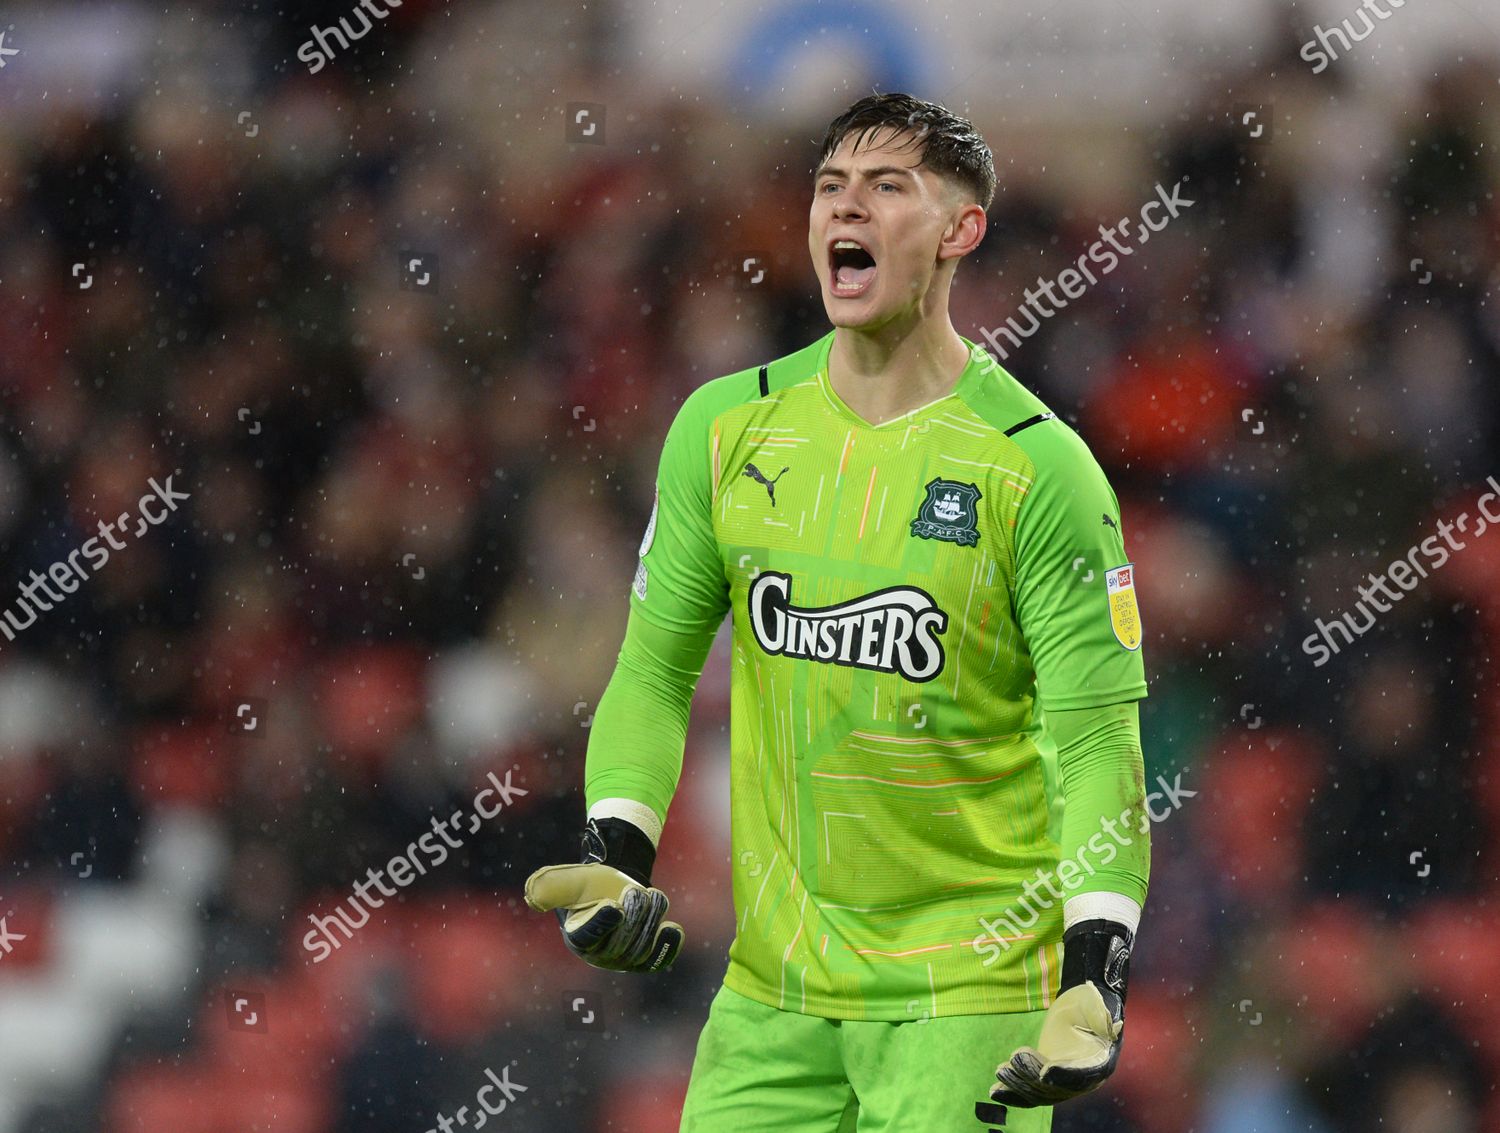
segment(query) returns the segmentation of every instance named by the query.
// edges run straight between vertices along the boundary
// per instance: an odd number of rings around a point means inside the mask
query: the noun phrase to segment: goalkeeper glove
[[[995,1071],[1000,1083],[990,1090],[992,1100],[1021,1109],[1056,1104],[1096,1089],[1116,1068],[1123,1040],[1123,1010],[1133,934],[1122,925],[1102,918],[1077,923],[1064,933],[1064,956],[1058,996],[1047,1010],[1036,1048],[1022,1047]]]
[[[583,836],[583,858],[580,864],[544,866],[527,879],[524,898],[535,911],[555,910],[568,949],[591,965],[612,971],[654,971],[671,966],[683,944],[682,926],[662,919],[670,904],[665,894],[648,883],[656,852],[648,836],[635,825],[621,818],[588,819]]]

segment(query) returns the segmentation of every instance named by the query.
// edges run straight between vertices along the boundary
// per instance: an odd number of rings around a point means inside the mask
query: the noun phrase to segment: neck
[[[952,392],[969,361],[969,350],[946,318],[939,323],[919,322],[903,329],[889,325],[870,332],[840,327],[836,331],[828,362],[828,379],[833,389],[851,410],[874,426],[917,409]]]

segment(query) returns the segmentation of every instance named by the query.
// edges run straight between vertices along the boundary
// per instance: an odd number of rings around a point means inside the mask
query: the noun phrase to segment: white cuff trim
[[[1091,919],[1104,919],[1116,922],[1126,927],[1134,937],[1137,930],[1142,910],[1141,905],[1126,895],[1110,892],[1092,892],[1069,897],[1064,904],[1064,931],[1076,923]]]
[[[619,818],[629,822],[641,829],[650,840],[654,849],[658,845],[663,826],[653,809],[635,800],[621,797],[601,799],[588,809],[588,819]]]

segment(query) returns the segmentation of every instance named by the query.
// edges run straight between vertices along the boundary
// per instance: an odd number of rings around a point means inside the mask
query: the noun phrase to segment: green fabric
[[[1044,728],[1045,713],[1132,701],[1146,694],[1133,587],[1114,493],[1083,441],[1055,417],[1005,435],[1014,426],[1046,413],[1045,406],[971,342],[969,362],[950,395],[876,427],[861,420],[836,396],[826,373],[833,333],[772,365],[765,397],[754,369],[711,381],[689,396],[669,429],[658,468],[657,495],[630,598],[632,627],[591,736],[586,777],[589,804],[613,794],[642,801],[663,815],[679,773],[690,688],[715,629],[732,610],[731,721],[732,882],[738,926],[725,983],[761,1003],[841,1019],[899,1019],[911,1000],[932,997],[937,1015],[1041,1010],[1056,992],[1061,958],[1062,907],[1050,908],[998,958],[979,951],[980,921],[1016,907],[1027,881],[1056,867],[1065,809],[1056,742]]]
[[[1145,809],[1144,766],[1140,740],[1139,709],[1134,701],[1104,707],[1047,712],[1045,721],[1058,749],[1063,792],[1066,800],[1058,860],[1078,862],[1083,868],[1057,879],[1066,897],[1093,892],[1118,892],[1144,905],[1150,865],[1150,833]]]
[[[647,804],[664,821],[680,775],[691,697],[715,633],[713,627],[691,633],[657,627],[632,610],[616,668],[595,715],[586,762],[586,796],[590,805],[602,798],[627,797]],[[1132,701],[1096,708],[1051,711],[1046,714],[1047,731],[1057,751],[1066,814],[1061,827],[1059,858],[1088,863],[1077,885],[1062,884],[1067,896],[1097,891],[1120,892],[1144,905],[1149,874],[1150,834],[1136,826],[1146,804],[1138,703]],[[1112,819],[1113,832],[1103,824]]]
[[[713,626],[688,632],[658,626],[632,610],[615,668],[594,715],[585,761],[585,795],[588,806],[604,798],[629,798],[651,807],[663,823],[680,776],[692,694],[716,632]]]
[[[716,995],[698,1044],[679,1133],[911,1133],[918,1130],[983,1130],[991,1127],[976,1118],[975,1103],[988,1103],[996,1068],[1022,1045],[1036,1045],[1045,1011],[929,1018],[924,1004],[915,1002],[903,1021],[839,1021],[775,1009],[725,988]],[[1007,1133],[1049,1133],[1053,1107],[1030,1109],[1009,1108],[1003,1127]]]

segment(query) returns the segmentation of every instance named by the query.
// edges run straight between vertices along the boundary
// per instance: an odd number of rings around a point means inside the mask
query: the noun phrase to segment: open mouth
[[[868,251],[852,241],[840,240],[835,241],[830,251],[830,260],[832,271],[832,289],[837,296],[854,297],[866,292],[876,274],[876,261]]]

